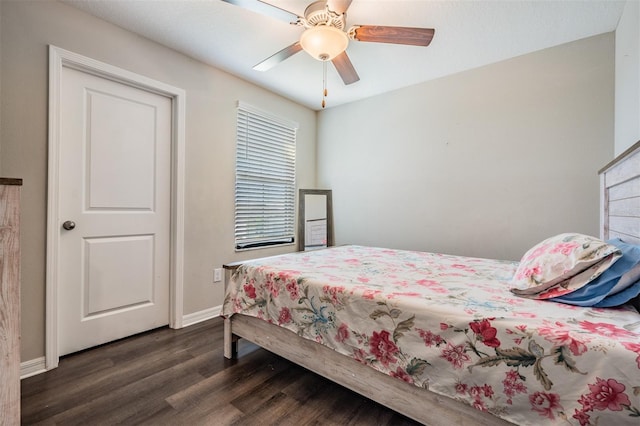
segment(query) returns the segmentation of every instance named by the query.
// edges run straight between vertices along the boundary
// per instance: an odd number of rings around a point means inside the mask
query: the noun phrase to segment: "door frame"
[[[171,164],[170,249],[169,315],[169,327],[174,328],[181,328],[183,323],[184,248],[185,152],[185,114],[186,94],[184,90],[114,66],[77,54],[49,44],[48,181],[46,270],[45,369],[49,370],[57,367],[59,360],[58,335],[58,301],[59,261],[58,257],[61,220],[58,216],[59,196],[60,130],[61,129],[60,102],[61,75],[65,67],[77,70],[170,98],[172,105]]]

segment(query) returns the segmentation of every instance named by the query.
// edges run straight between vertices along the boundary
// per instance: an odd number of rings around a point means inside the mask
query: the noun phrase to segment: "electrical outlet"
[[[222,279],[222,270],[221,268],[217,268],[215,269],[214,270],[214,276],[213,281],[216,282],[220,282]]]

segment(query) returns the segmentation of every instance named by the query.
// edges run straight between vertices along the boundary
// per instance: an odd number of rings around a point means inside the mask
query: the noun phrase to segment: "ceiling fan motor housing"
[[[338,14],[332,11],[327,8],[327,2],[323,0],[311,3],[304,11],[305,19],[305,27],[310,28],[320,25],[326,25],[337,28],[344,31],[345,25],[345,14]]]

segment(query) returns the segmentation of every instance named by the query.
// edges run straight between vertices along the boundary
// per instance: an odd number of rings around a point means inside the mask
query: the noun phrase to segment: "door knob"
[[[76,226],[75,222],[71,221],[65,221],[62,226],[65,230],[73,230],[75,227]]]

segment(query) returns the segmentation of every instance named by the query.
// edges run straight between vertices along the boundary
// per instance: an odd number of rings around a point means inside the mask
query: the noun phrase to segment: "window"
[[[237,113],[237,136],[235,202],[235,250],[294,243],[295,204],[295,156],[297,124],[268,114],[249,105],[239,102]]]

